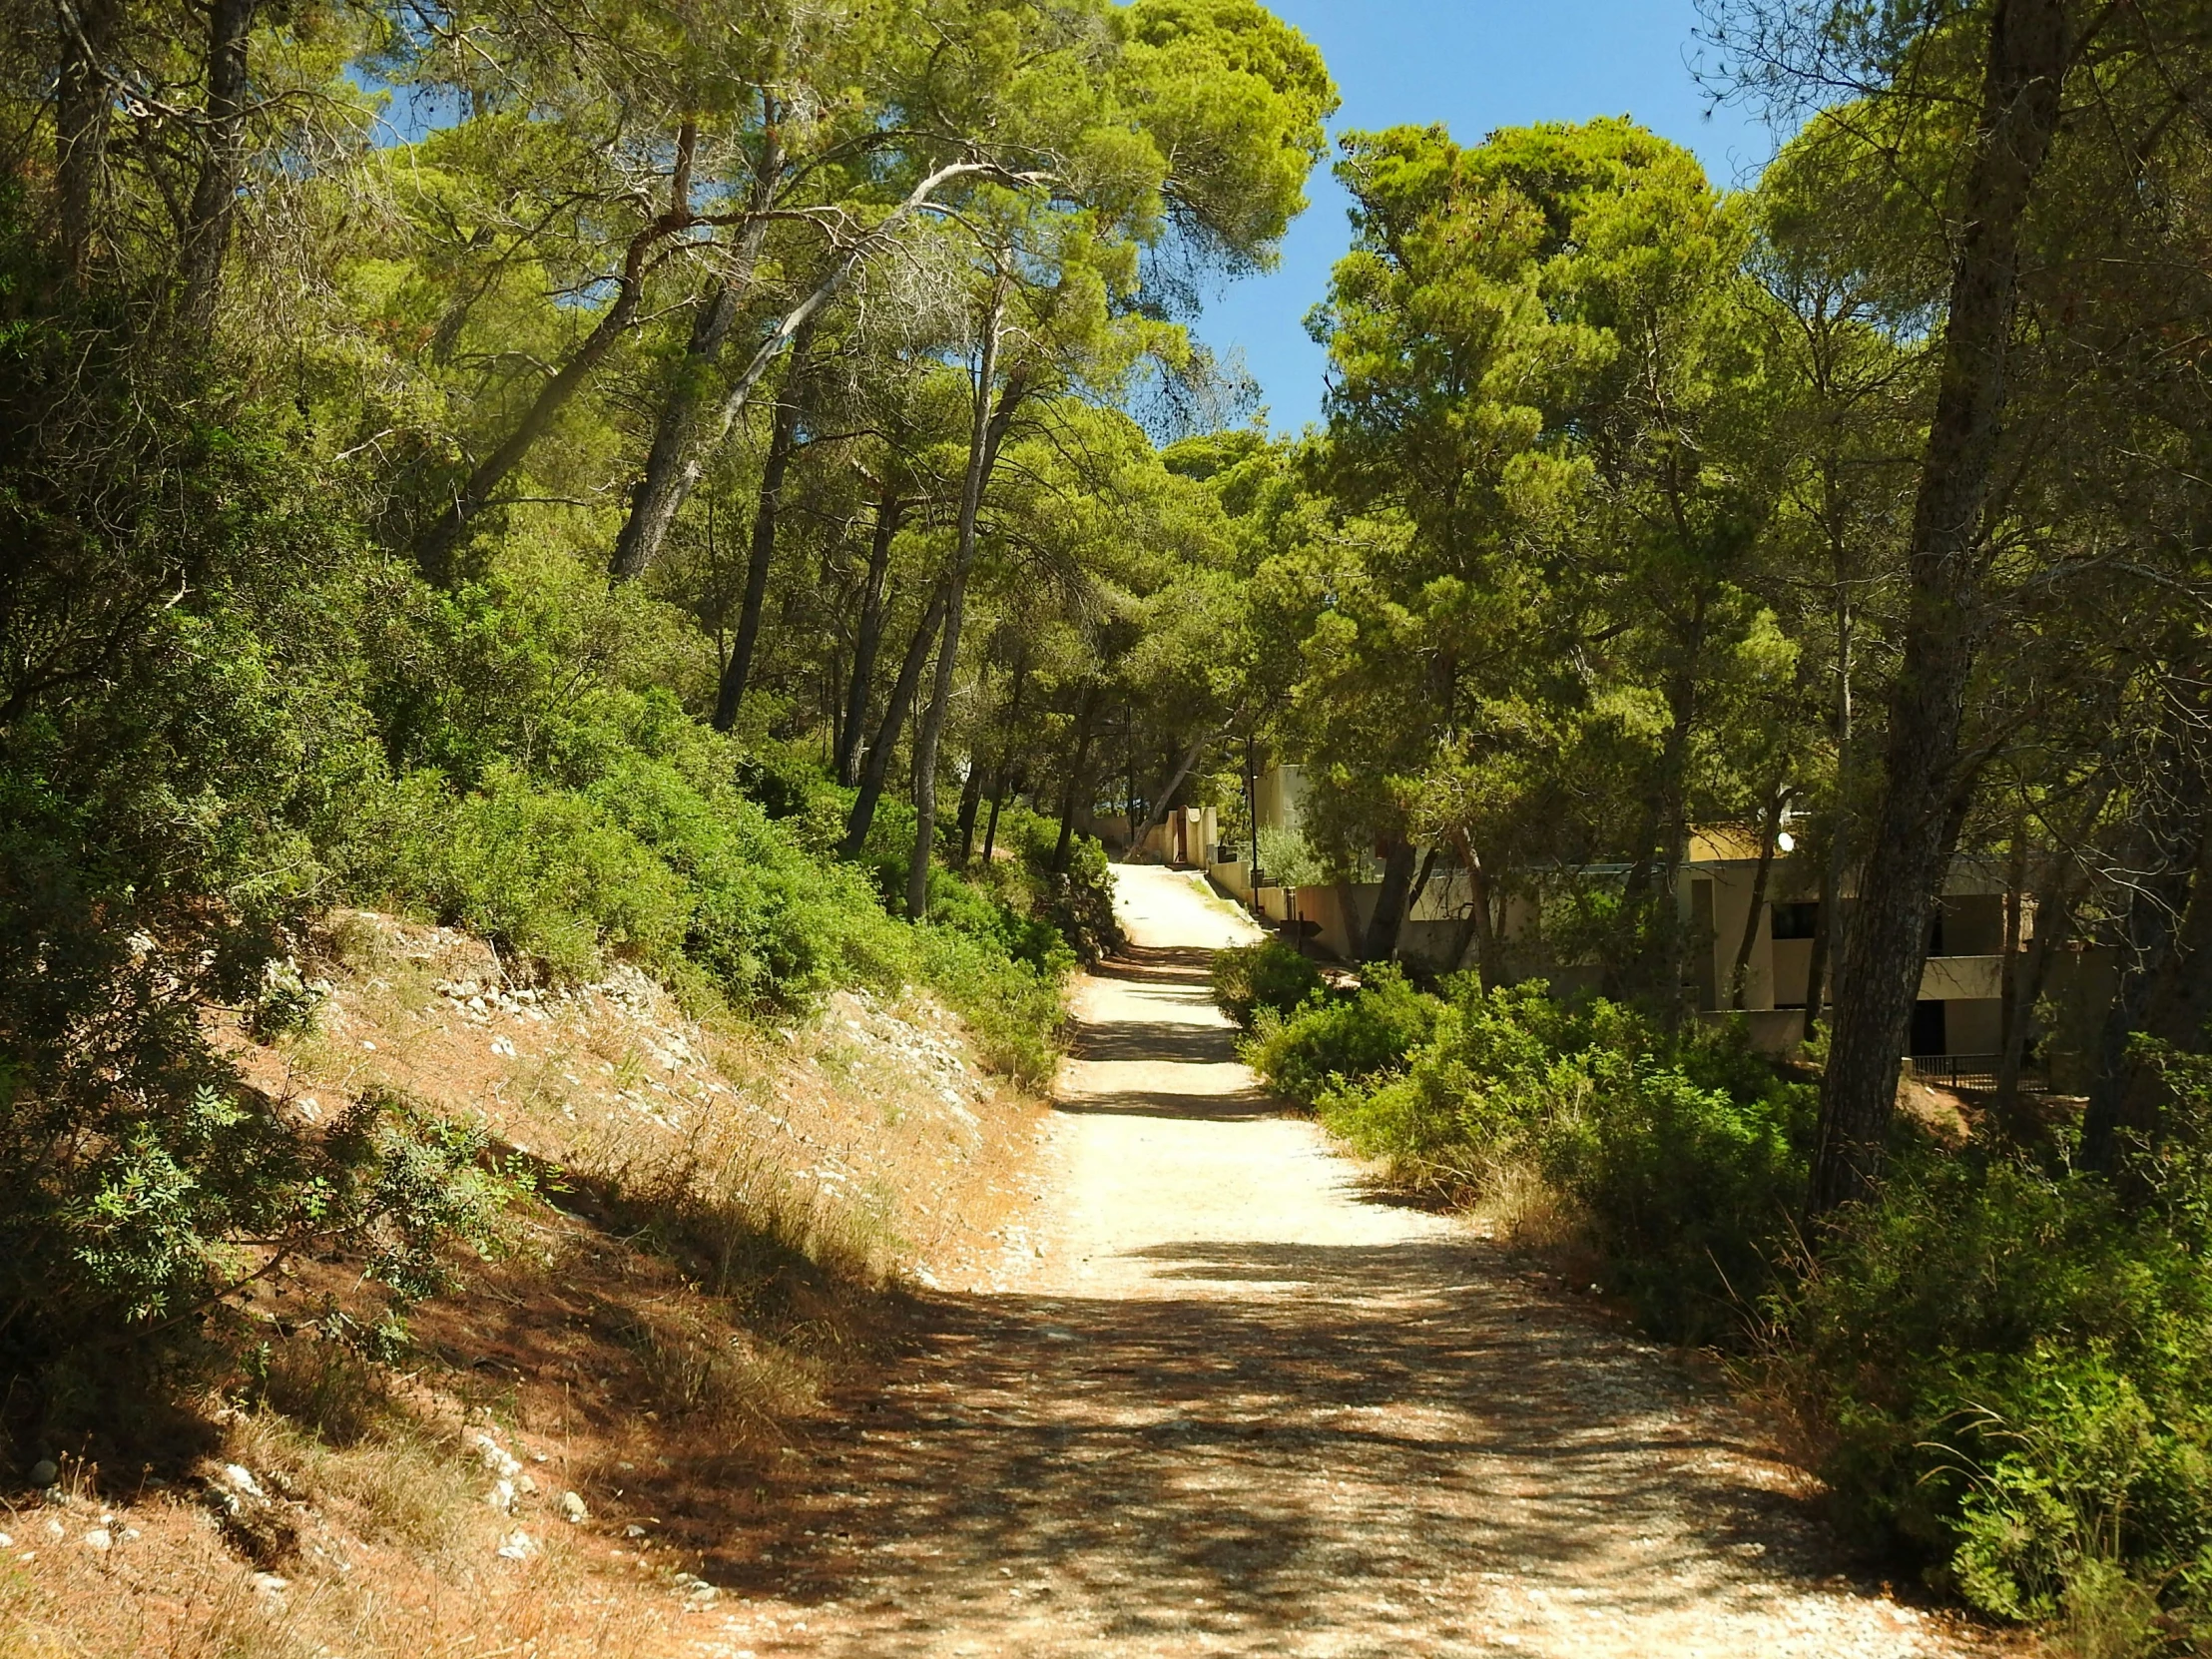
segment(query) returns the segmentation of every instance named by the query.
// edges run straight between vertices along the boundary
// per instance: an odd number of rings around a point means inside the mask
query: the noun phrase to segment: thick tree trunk
[[[1383,878],[1361,947],[1362,962],[1386,962],[1394,957],[1407,906],[1408,893],[1416,865],[1415,847],[1401,837],[1391,836],[1385,842]]]
[[[1001,277],[988,307],[976,371],[973,420],[952,564],[947,576],[948,596],[943,641],[939,651],[933,693],[916,736],[916,837],[909,861],[907,892],[910,914],[923,914],[935,836],[935,776],[938,747],[953,695],[966,586],[975,555],[981,501],[1002,440],[1025,391],[1018,373],[992,403],[1007,300],[1006,279]]]
[[[2207,1021],[2212,1021],[2212,833],[2200,833],[2201,844],[2188,903],[2164,964],[2146,1000],[2142,1028],[2144,1035],[2187,1053],[2202,1054],[2208,1049]],[[2126,1069],[2126,1084],[2115,1113],[2117,1138],[2155,1149],[2163,1137],[2169,1090],[2157,1066],[2130,1055]]]
[[[974,832],[983,795],[986,770],[980,757],[971,755],[959,802],[956,821],[958,843],[957,867],[965,869],[972,860]]]
[[[213,325],[244,173],[245,130],[249,88],[248,50],[257,0],[211,0],[207,54],[208,88],[204,116],[203,153],[183,233],[180,267],[180,310],[185,327],[204,337]]]
[[[737,634],[721,677],[712,725],[725,733],[734,727],[751,679],[769,579],[773,565],[781,502],[802,416],[808,353],[813,327],[811,322],[794,342],[790,368],[774,414],[759,492]]]
[[[1502,953],[1492,917],[1493,896],[1488,875],[1468,835],[1461,831],[1454,835],[1455,846],[1469,877],[1470,895],[1469,909],[1455,938],[1450,957],[1454,969],[1463,966],[1470,944],[1475,951],[1477,975],[1485,989],[1493,989],[1502,983]]]
[[[908,645],[882,718],[865,753],[858,780],[858,793],[850,811],[841,856],[856,859],[863,851],[901,729],[920,683],[932,643],[944,613],[947,588],[941,579],[933,588],[928,605]]]
[[[102,186],[113,94],[108,75],[122,16],[119,0],[56,0],[62,36],[61,62],[54,93],[56,141],[56,191],[60,235],[72,279],[80,291],[87,290],[98,252]]]
[[[2060,90],[2072,57],[2065,0],[1997,0],[1991,23],[1976,150],[1962,202],[1965,223],[1950,289],[1939,388],[1927,442],[1911,542],[1911,578],[1901,666],[1891,701],[1885,783],[1848,947],[1821,1107],[1809,1208],[1814,1217],[1872,1195],[1882,1176],[1900,1066],[1925,955],[1931,907],[1942,880],[1967,678],[1979,623],[1981,520],[2005,408],[2022,224],[2058,119]]]
[[[834,770],[839,782],[849,787],[858,781],[856,764],[883,632],[885,588],[891,550],[905,504],[898,496],[894,480],[887,475],[876,505],[875,524],[857,621],[852,664]]]
[[[981,855],[983,863],[988,865],[994,854],[996,833],[1002,808],[1008,798],[1018,796],[1025,785],[1025,775],[1017,771],[994,793]]]
[[[2147,824],[2128,861],[2138,870],[2123,922],[2118,983],[2100,1030],[2083,1122],[2081,1155],[2085,1166],[2109,1174],[2117,1173],[2131,1143],[2149,1132],[2155,1124],[2135,1121],[2129,1109],[2156,1091],[2139,1091],[2130,1046],[2137,1031],[2164,1038],[2149,1020],[2155,1006],[2170,1028],[2176,1001],[2164,988],[2187,969],[2183,930],[2206,925],[2192,891],[2201,887],[2212,846],[2207,844],[2204,777],[2199,767],[2183,765],[2179,810],[2168,822]]]
[[[1779,783],[1769,797],[1765,812],[1762,816],[1758,855],[1750,901],[1731,976],[1731,1008],[1738,1010],[1745,1009],[1749,968],[1763,915],[1782,819],[1793,793]]]
[[[1086,688],[1077,719],[1076,744],[1062,798],[1058,835],[1050,866],[1052,873],[1065,872],[1072,844],[1075,815],[1080,807],[1094,734],[1096,710],[1103,694],[1095,682]]]

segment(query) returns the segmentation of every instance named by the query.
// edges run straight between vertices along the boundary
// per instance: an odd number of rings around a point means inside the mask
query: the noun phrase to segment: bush
[[[1833,1442],[1824,1470],[1862,1532],[1917,1555],[1931,1576],[1986,1611],[2008,1618],[2089,1618],[2126,1600],[2113,1574],[2166,1599],[2169,1625],[2212,1637],[2212,1294],[2200,1228],[2157,1206],[2129,1213],[2102,1179],[2068,1171],[2048,1172],[2009,1158],[1952,1157],[1924,1149],[1899,1167],[1880,1203],[1851,1214],[1805,1279],[1775,1296],[1776,1365],[1807,1415],[1828,1425]]]
[[[1305,1105],[1316,1105],[1328,1092],[1359,1084],[1398,1065],[1432,1031],[1437,1001],[1415,990],[1394,963],[1368,967],[1365,986],[1350,997],[1313,996],[1287,1017],[1268,1007],[1257,1016],[1246,1057],[1278,1091]]]
[[[1212,995],[1218,1007],[1246,1031],[1251,1030],[1258,1011],[1266,1008],[1287,1016],[1325,986],[1321,971],[1300,952],[1272,938],[1253,945],[1227,948],[1215,952],[1211,968]]]
[[[1812,1100],[1809,1088],[1785,1082],[1733,1032],[1694,1027],[1671,1035],[1626,1008],[1599,1000],[1574,1009],[1553,1001],[1541,983],[1486,991],[1472,975],[1450,980],[1445,998],[1423,996],[1392,973],[1350,1002],[1311,1002],[1288,1021],[1264,1014],[1251,1049],[1256,1063],[1280,1089],[1319,1104],[1325,1123],[1409,1188],[1462,1201],[1479,1197],[1510,1173],[1535,1175],[1566,1200],[1603,1258],[1602,1274],[1653,1329],[1685,1341],[1725,1336],[1771,1280],[1802,1191]]]

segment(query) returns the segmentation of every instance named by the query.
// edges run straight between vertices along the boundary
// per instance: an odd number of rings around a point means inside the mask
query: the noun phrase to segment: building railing
[[[1977,1055],[1907,1056],[1904,1061],[1905,1075],[1911,1079],[1951,1088],[1992,1089],[1996,1087],[2002,1056]],[[2023,1067],[2018,1084],[2023,1091],[2038,1092],[2045,1088],[2044,1080]]]

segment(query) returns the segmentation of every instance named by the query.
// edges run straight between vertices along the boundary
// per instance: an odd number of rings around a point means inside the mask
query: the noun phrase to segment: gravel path
[[[1206,952],[1253,935],[1249,923],[1185,874],[1130,866],[1116,871],[1131,951],[1080,988],[1081,1044],[1062,1076],[1035,1235],[1016,1235],[995,1275],[930,1303],[913,1357],[890,1388],[855,1400],[798,1460],[788,1497],[801,1517],[777,1549],[710,1573],[743,1599],[724,1602],[704,1652],[868,1656],[1005,1655],[1597,1656],[1846,1659],[1996,1651],[1970,1634],[1836,1572],[1835,1549],[1804,1509],[1802,1476],[1762,1455],[1745,1423],[1665,1355],[1633,1341],[1538,1271],[1451,1221],[1376,1200],[1310,1122],[1285,1114],[1257,1088],[1205,993]]]

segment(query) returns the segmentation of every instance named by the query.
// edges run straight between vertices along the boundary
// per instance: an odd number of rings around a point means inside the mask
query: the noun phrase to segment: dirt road
[[[1130,953],[1081,987],[1081,1046],[1062,1077],[1038,1223],[983,1286],[937,1296],[905,1379],[795,1455],[801,1521],[783,1547],[710,1573],[731,1587],[708,1652],[857,1656],[1020,1655],[1596,1656],[1905,1656],[1985,1651],[1934,1618],[1841,1575],[1792,1471],[1758,1455],[1743,1423],[1664,1356],[1631,1340],[1569,1290],[1451,1221],[1377,1201],[1310,1122],[1283,1113],[1257,1088],[1205,994],[1206,951],[1249,935],[1249,924],[1183,874],[1135,866],[1117,872]]]

